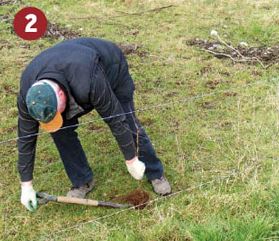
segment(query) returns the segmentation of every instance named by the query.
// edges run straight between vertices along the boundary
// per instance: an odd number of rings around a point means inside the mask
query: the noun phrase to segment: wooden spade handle
[[[57,198],[57,202],[64,203],[78,204],[92,206],[98,206],[98,204],[99,204],[97,200],[83,199],[79,198],[75,198],[62,196],[58,196]]]

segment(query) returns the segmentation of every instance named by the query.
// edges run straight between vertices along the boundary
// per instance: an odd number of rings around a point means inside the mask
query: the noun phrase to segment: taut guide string
[[[87,125],[96,121],[102,120],[106,120],[117,117],[119,116],[132,114],[138,112],[142,112],[148,110],[160,108],[162,109],[170,106],[174,104],[184,104],[194,100],[212,96],[214,96],[221,93],[226,93],[226,92],[234,90],[235,91],[240,89],[237,88],[230,88],[230,89],[215,91],[205,94],[195,95],[190,97],[182,98],[177,100],[171,101],[169,101],[165,103],[157,105],[152,105],[145,108],[143,108],[128,112],[110,116],[102,118],[96,118],[93,120],[77,124],[67,126],[60,128],[60,130],[75,127],[86,125]],[[20,137],[17,137],[1,141],[0,140],[0,144],[4,144],[9,142],[16,141],[19,139],[27,138],[29,137],[43,135],[49,133],[49,132],[42,131],[42,132],[37,133],[24,136]],[[270,84],[266,83],[261,82],[263,81],[259,81],[254,83],[250,83],[240,86],[242,91],[244,87],[255,86],[259,84],[263,84],[267,86],[270,86]]]

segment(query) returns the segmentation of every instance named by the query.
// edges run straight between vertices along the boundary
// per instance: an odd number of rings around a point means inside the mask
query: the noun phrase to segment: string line
[[[160,196],[154,199],[148,201],[142,204],[141,204],[118,211],[116,211],[110,214],[101,216],[91,220],[79,223],[61,230],[57,231],[50,235],[48,236],[52,236],[55,234],[59,234],[70,230],[75,229],[84,225],[92,223],[117,215],[124,213],[122,212],[127,212],[135,209],[143,205],[150,205],[156,202],[168,199],[182,193],[187,192],[193,191],[193,190],[201,188],[207,185],[215,182],[219,180],[220,182],[226,180],[227,180],[232,177],[234,177],[238,174],[234,168],[233,170],[231,170],[229,175],[224,176],[220,176],[211,180],[207,182],[201,183],[192,187],[191,187],[184,189],[179,190],[170,194],[166,196]]]
[[[148,110],[159,108],[164,108],[170,106],[174,104],[184,104],[194,100],[212,96],[214,96],[221,93],[225,93],[232,90],[237,90],[237,88],[234,89],[232,88],[224,90],[216,91],[206,94],[202,93],[202,94],[176,100],[166,102],[166,103],[156,105],[152,105],[145,108],[138,109],[136,110],[123,113],[106,117],[102,118],[98,117],[93,119],[94,120],[83,122],[78,124],[70,125],[60,128],[60,130],[86,125],[87,125],[96,121],[98,121],[103,120],[103,121],[111,119],[117,117],[125,115],[129,115],[138,112],[142,112]],[[51,132],[43,131],[38,133],[26,135],[21,137],[17,137],[1,141],[0,144],[3,144],[25,138],[42,135],[50,133]],[[244,87],[253,86],[260,84],[265,84],[268,86],[270,86],[266,83],[262,83],[261,81],[257,81],[259,82],[244,84],[241,88],[243,89]]]

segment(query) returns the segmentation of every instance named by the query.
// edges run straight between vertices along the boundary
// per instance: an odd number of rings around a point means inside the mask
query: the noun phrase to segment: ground
[[[191,241],[240,240],[279,240],[279,225],[278,100],[277,91],[279,67],[276,58],[268,67],[265,62],[233,61],[229,58],[217,58],[197,45],[188,44],[195,39],[217,41],[210,34],[212,30],[217,31],[220,37],[233,47],[244,41],[250,47],[277,47],[279,32],[279,5],[277,1],[267,0],[234,0],[230,1],[216,0],[163,1],[138,0],[98,1],[81,0],[49,1],[0,1],[1,38],[0,43],[0,131],[1,135],[0,148],[0,179],[1,240],[186,240]],[[151,203],[141,210],[119,210],[52,203],[42,206],[34,213],[28,212],[20,203],[20,185],[16,167],[17,153],[15,140],[17,120],[16,95],[18,91],[20,74],[29,61],[42,50],[68,37],[89,36],[108,39],[124,46],[136,87],[135,99],[138,116],[151,138],[157,152],[164,164],[166,175],[172,185],[174,194],[165,198],[157,197],[146,180],[136,182],[127,172],[123,158],[108,128],[94,111],[80,119],[79,136],[95,174],[97,187],[88,197],[97,200],[111,201],[138,188],[145,189],[150,195]],[[59,156],[49,135],[42,133],[38,139],[34,184],[35,189],[57,195],[64,195],[71,185],[66,176]],[[30,42],[19,39],[13,32],[12,21],[15,13],[25,6],[36,6],[45,12],[50,23],[48,34],[40,40]]]

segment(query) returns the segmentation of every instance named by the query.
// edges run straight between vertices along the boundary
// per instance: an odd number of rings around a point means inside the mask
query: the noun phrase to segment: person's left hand
[[[36,193],[34,189],[33,190],[32,182],[24,182],[26,183],[22,183],[21,188],[21,202],[28,210],[32,212],[36,210],[37,208],[37,202]]]

